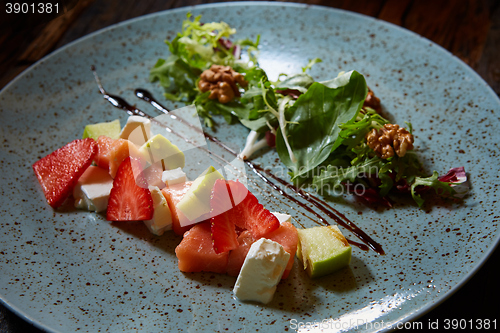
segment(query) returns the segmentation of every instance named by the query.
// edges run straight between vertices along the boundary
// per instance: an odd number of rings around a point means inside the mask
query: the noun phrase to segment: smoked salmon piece
[[[175,252],[178,259],[178,266],[180,271],[187,272],[202,272],[200,271],[219,273],[225,273],[227,268],[228,260],[228,252],[224,252],[219,254],[215,253],[212,243],[210,222],[202,222],[192,226],[189,230],[185,232],[181,243],[176,247]]]
[[[99,167],[109,170],[110,175],[114,178],[121,163],[129,156],[141,160],[142,156],[137,147],[137,146],[130,141],[125,139],[117,139],[115,140],[105,136],[100,136],[97,140],[98,150],[94,160]]]
[[[97,153],[94,159],[97,165],[98,166],[104,169],[109,170],[109,158],[107,154],[108,154],[115,140],[109,137],[102,135],[100,136],[99,136],[97,140],[96,139],[98,150],[97,148]]]
[[[227,271],[226,273],[231,276],[238,276],[246,256],[251,246],[255,240],[250,231],[245,230],[238,236],[238,240],[239,246],[235,249],[229,252],[229,256],[228,260]]]
[[[176,208],[176,204],[181,201],[181,200],[188,191],[194,181],[187,181],[187,182],[176,184],[162,189],[162,192],[166,199],[168,203],[170,210],[172,214],[172,229],[177,235],[182,235],[194,225],[190,225],[182,227],[181,226],[179,221],[183,219],[187,220],[187,218],[181,210]]]

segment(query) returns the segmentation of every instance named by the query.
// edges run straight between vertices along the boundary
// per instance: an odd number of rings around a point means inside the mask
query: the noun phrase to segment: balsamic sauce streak
[[[350,231],[364,243],[362,244],[348,239],[349,244],[356,246],[363,250],[369,250],[369,248],[380,254],[386,254],[379,243],[377,243],[343,214],[338,211],[322,200],[312,195],[276,176],[264,168],[248,160],[244,161],[251,170],[268,185],[283,196],[297,204],[315,216],[325,225],[330,225],[326,219],[310,207],[301,202],[287,193],[281,188],[267,178],[264,174],[272,178],[293,191],[300,197],[316,207],[339,224]],[[93,72],[100,91],[104,98],[114,106],[126,111],[129,115],[139,115],[153,120],[155,119],[142,111],[131,105],[119,96],[110,95],[105,91],[95,70],[94,65],[90,68]],[[171,115],[175,119],[203,134],[209,140],[215,143],[225,150],[236,157],[238,154],[215,137],[203,131],[180,117]],[[135,89],[135,96],[149,103],[163,113],[168,114],[169,110],[167,109],[154,98],[151,93],[143,89]],[[222,160],[223,158],[202,147],[197,147]],[[168,129],[174,134],[186,141],[190,143],[190,140],[175,132],[171,129]]]
[[[366,244],[375,251],[380,254],[385,254],[385,253],[380,244],[377,243],[362,230],[358,227],[343,214],[337,210],[332,207],[324,201],[310,194],[278,177],[272,177],[282,184],[296,192],[300,197],[307,201],[311,203],[331,218],[335,220],[336,222],[352,232],[352,233]],[[259,169],[269,175],[273,175],[267,170],[261,168]],[[352,241],[348,240],[350,243],[359,247],[359,246]]]

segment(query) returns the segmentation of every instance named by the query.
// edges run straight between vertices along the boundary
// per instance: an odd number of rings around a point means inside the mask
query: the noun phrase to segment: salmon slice
[[[289,274],[293,266],[296,250],[297,252],[298,237],[298,233],[296,228],[289,222],[283,222],[278,229],[264,236],[266,238],[274,241],[282,245],[285,251],[290,254],[290,258],[283,275],[281,279],[285,279]]]
[[[235,249],[229,252],[228,264],[226,273],[231,276],[238,276],[246,256],[251,246],[255,240],[250,231],[245,230],[238,236],[238,240],[239,246]]]
[[[228,252],[218,254],[214,251],[212,243],[210,222],[202,222],[192,226],[184,235],[180,244],[176,247],[175,252],[178,259],[178,266],[181,271],[186,272],[202,272],[200,271],[219,273],[225,273],[227,268],[228,260]]]
[[[177,235],[182,235],[194,225],[189,225],[182,227],[180,221],[184,220],[188,220],[187,218],[181,210],[176,208],[177,203],[181,201],[181,200],[188,191],[194,181],[187,181],[187,182],[176,184],[165,188],[161,190],[166,199],[168,203],[170,210],[172,213],[172,229]]]
[[[98,166],[109,170],[110,175],[114,178],[121,163],[129,156],[138,159],[142,159],[142,156],[137,147],[137,146],[128,140],[124,139],[117,139],[115,140],[105,136],[101,136],[97,139],[98,151],[94,160]]]
[[[102,135],[98,137],[97,142],[98,147],[96,156],[95,156],[94,160],[98,166],[104,169],[109,170],[109,158],[107,154],[108,154],[115,140],[103,135]]]

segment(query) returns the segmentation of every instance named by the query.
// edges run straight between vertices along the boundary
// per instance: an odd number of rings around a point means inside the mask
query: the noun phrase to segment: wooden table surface
[[[379,18],[413,31],[440,45],[461,59],[479,74],[499,96],[500,92],[500,1],[491,0],[304,0],[302,1],[289,1],[339,8]],[[59,3],[60,11],[66,12],[57,16],[34,14],[7,14],[5,8],[1,9],[0,25],[1,29],[0,42],[0,89],[24,70],[47,54],[76,39],[100,29],[125,20],[150,13],[179,7],[225,1],[181,0],[149,0],[145,1],[131,0],[73,0],[59,1],[51,0],[51,4]],[[438,320],[442,323],[446,319],[496,319],[500,327],[500,307],[498,303],[500,292],[498,277],[500,258],[500,249],[497,249],[483,267],[457,292],[436,308],[417,320],[426,326],[428,322]],[[36,328],[25,322],[0,304],[0,333],[15,332],[42,332]]]

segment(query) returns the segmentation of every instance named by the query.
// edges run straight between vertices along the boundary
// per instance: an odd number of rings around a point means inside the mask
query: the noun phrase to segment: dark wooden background
[[[379,18],[413,31],[437,43],[461,59],[473,69],[490,85],[498,96],[500,92],[500,1],[494,0],[304,0],[295,2],[339,8]],[[186,6],[227,1],[179,0],[67,0],[63,1],[49,0],[43,2],[58,3],[63,14],[58,15],[26,14],[5,14],[5,4],[12,1],[4,0],[0,12],[0,89],[24,70],[47,54],[76,39],[100,29],[119,22],[149,13]],[[500,327],[500,290],[499,279],[500,249],[497,249],[483,267],[462,288],[443,303],[418,320],[426,326],[428,322],[438,320],[442,323],[446,319],[484,319],[497,320],[497,327]],[[0,333],[23,332],[41,332],[15,315],[0,303]],[[29,3],[34,1],[21,1]]]

